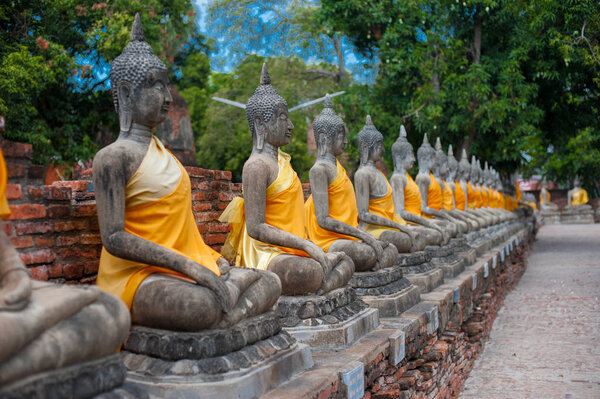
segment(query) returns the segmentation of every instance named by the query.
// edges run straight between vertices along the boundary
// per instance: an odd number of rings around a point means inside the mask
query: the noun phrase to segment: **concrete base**
[[[594,224],[594,213],[592,209],[583,210],[578,212],[567,210],[563,210],[563,212],[560,221],[563,224]]]
[[[462,258],[456,255],[451,255],[444,258],[433,258],[432,261],[433,265],[442,270],[446,279],[454,277],[463,272],[465,268],[465,263]],[[473,253],[476,251],[472,251]]]
[[[304,326],[288,327],[283,328],[298,341],[309,345],[313,350],[330,349],[340,349],[347,348],[366,334],[376,329],[379,324],[379,312],[377,309],[367,308],[345,321],[335,324],[325,324],[313,326]]]
[[[405,274],[405,276],[412,284],[418,286],[422,293],[429,292],[437,287],[443,283],[444,277],[444,271],[438,268],[434,268],[434,269],[424,273],[414,274]]]
[[[540,214],[542,220],[544,224],[560,224],[561,222],[561,216],[560,211],[542,210]]]
[[[298,374],[311,368],[313,364],[311,352],[308,346],[304,344],[295,344],[286,350],[281,350],[263,361],[248,368],[228,372],[224,374],[201,374],[182,376],[158,376],[152,373],[160,370],[151,370],[146,373],[128,372],[126,385],[121,390],[130,395],[122,397],[136,397],[177,399],[192,398],[229,398],[250,399],[259,397]]]
[[[398,316],[405,311],[420,302],[420,288],[414,285],[410,285],[410,286],[394,294],[388,295],[366,296],[361,296],[361,299],[365,302],[372,308],[378,309],[380,317],[393,317]]]

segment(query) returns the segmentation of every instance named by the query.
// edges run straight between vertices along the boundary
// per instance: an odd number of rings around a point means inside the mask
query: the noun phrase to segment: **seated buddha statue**
[[[351,258],[357,271],[362,271],[385,268],[394,265],[398,256],[396,248],[384,241],[380,241],[370,234],[358,228],[358,209],[353,185],[342,165],[336,158],[343,153],[347,142],[345,126],[343,120],[335,113],[331,99],[327,95],[324,107],[312,124],[317,148],[317,158],[309,173],[310,183],[312,193],[305,204],[308,238],[327,252],[343,252]]]
[[[267,269],[278,275],[281,282],[283,295],[297,295],[313,293],[323,294],[347,284],[354,271],[354,263],[345,253],[329,250],[326,254],[323,249],[308,239],[306,231],[306,219],[302,187],[299,179],[290,162],[292,158],[279,148],[290,143],[293,125],[288,116],[287,103],[272,86],[266,65],[263,65],[260,84],[246,104],[246,113],[253,142],[252,153],[242,168],[243,197],[232,201],[222,216],[222,220],[230,221],[233,229],[226,244],[233,250],[240,264],[250,269]]]
[[[191,206],[191,184],[186,170],[153,134],[156,128],[166,117],[172,101],[166,67],[153,53],[152,48],[145,42],[139,15],[136,15],[130,42],[112,64],[110,75],[114,103],[119,116],[120,132],[116,141],[98,152],[94,159],[93,172],[101,237],[103,245],[96,284],[104,290],[121,298],[130,309],[133,323],[147,327],[177,331],[198,331],[210,328],[227,328],[248,317],[258,315],[270,310],[280,295],[281,288],[278,277],[269,272],[230,266],[222,256],[205,244],[198,230]]]
[[[475,192],[472,185],[470,183],[471,173],[471,169],[465,149],[463,149],[461,159],[458,164],[457,175],[458,183],[455,189],[455,198],[457,198],[457,208],[460,208],[464,206],[464,211],[476,217],[481,227],[488,227],[492,222],[491,217],[477,209],[477,202],[475,196]],[[464,194],[464,203],[462,198]]]
[[[544,177],[541,184],[542,187],[540,193],[540,204],[541,210],[547,210],[555,212],[559,210],[558,205],[552,202],[551,203],[551,198],[550,194],[548,190],[548,183]]]
[[[408,172],[413,167],[415,160],[413,147],[407,139],[405,127],[401,124],[399,136],[392,146],[392,151],[394,166],[394,171],[390,181],[392,188],[395,209],[397,214],[405,220],[409,224],[419,228],[419,233],[425,235],[427,238],[428,245],[441,245],[448,242],[449,236],[443,225],[439,225],[435,219],[428,219],[422,216],[421,207],[421,195],[418,186]]]
[[[426,238],[414,230],[396,213],[393,199],[392,188],[384,174],[376,168],[375,163],[381,160],[384,149],[382,135],[373,124],[370,116],[367,116],[365,125],[357,136],[360,159],[360,165],[354,175],[356,196],[359,215],[359,227],[381,240],[391,243],[397,248],[399,253],[403,253],[423,250],[427,243]]]
[[[448,174],[448,157],[443,150],[439,136],[436,140],[435,151],[436,149],[435,166],[433,169],[433,175],[442,191],[442,212],[451,216],[456,220],[462,232],[465,233],[474,230],[475,226],[467,216],[462,212],[457,210],[454,203],[454,198],[453,191],[447,183],[446,178]]]
[[[452,193],[453,199],[454,211],[461,213],[463,218],[467,218],[471,226],[471,228],[476,230],[481,227],[481,221],[475,216],[465,211],[466,198],[460,184],[457,180],[458,162],[454,156],[452,145],[449,145],[448,152],[446,160],[448,169],[446,177],[446,183]]]
[[[486,160],[485,166],[482,172],[482,186],[486,194],[485,204],[490,211],[500,219],[498,220],[504,221],[508,219],[510,215],[501,205],[501,200],[499,200],[499,193],[494,189],[495,183],[495,176],[493,171],[491,167],[489,167]]]
[[[115,353],[126,337],[129,330],[130,320],[129,313],[124,305],[116,298],[92,286],[69,286],[30,280],[27,271],[0,223],[0,396],[5,398],[3,388],[11,389],[12,383],[17,383],[25,377],[32,377],[38,374],[98,359]],[[3,155],[0,149],[0,215],[3,219],[11,213],[6,198],[7,175]],[[5,397],[17,397],[14,391]],[[28,384],[36,384],[30,378]],[[54,381],[59,385],[62,381]]]
[[[586,190],[581,187],[581,183],[579,177],[575,177],[574,184],[574,188],[568,191],[567,195],[568,199],[568,207],[578,207],[579,209],[592,210],[591,205],[588,204],[589,200],[588,194]]]
[[[443,198],[442,193],[442,189],[433,175],[432,171],[436,165],[436,152],[429,143],[426,133],[422,144],[417,151],[417,158],[419,169],[416,180],[421,196],[421,211],[426,218],[434,218],[446,222],[452,237],[456,237],[462,228],[459,221],[447,213],[442,211]]]

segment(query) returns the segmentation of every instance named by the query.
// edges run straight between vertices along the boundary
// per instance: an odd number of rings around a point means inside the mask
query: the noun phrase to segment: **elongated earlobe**
[[[264,126],[260,118],[256,117],[254,121],[254,129],[256,136],[256,146],[257,150],[262,150],[264,146],[264,139],[265,131]]]
[[[322,134],[319,139],[318,148],[318,156],[324,157],[328,150],[328,141],[329,141],[326,135]]]
[[[132,102],[131,98],[132,94],[132,89],[131,85],[127,82],[122,82],[119,86],[117,91],[119,104],[119,116],[120,130],[124,132],[129,132],[131,127],[132,121]]]

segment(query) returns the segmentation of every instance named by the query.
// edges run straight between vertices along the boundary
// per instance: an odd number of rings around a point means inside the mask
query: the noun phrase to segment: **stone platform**
[[[288,296],[282,296],[277,303],[277,312],[281,318],[285,330],[299,341],[307,344],[313,349],[336,348],[345,348],[378,326],[379,320],[377,309],[369,308],[367,304],[358,297],[354,289],[347,287],[343,287],[332,291],[324,295]]]
[[[419,251],[417,252],[404,254],[400,254],[397,264],[401,266],[404,275],[411,283],[419,288],[421,293],[430,291],[438,286],[443,282],[444,274],[443,270],[439,269],[431,262],[432,258],[431,254],[427,251]],[[444,250],[444,254],[449,254],[452,252]]]
[[[590,208],[586,209],[582,209],[572,208],[566,207],[562,212],[560,220],[560,224],[594,224],[594,211]]]
[[[32,399],[59,398],[90,398],[103,393],[109,393],[123,385],[126,375],[125,367],[119,354],[115,354],[106,357],[57,369],[31,376],[7,385],[0,388],[0,399],[21,399],[25,398]]]
[[[351,280],[350,284],[360,298],[372,308],[379,309],[379,317],[388,317],[397,316],[420,301],[420,291],[418,287],[412,284],[408,279],[403,277],[403,271],[401,266],[394,266],[385,269],[369,272],[355,272]]]

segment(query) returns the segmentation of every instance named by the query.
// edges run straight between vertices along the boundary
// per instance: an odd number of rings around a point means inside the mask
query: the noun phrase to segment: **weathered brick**
[[[51,222],[44,221],[44,222],[17,223],[15,226],[16,233],[17,235],[38,234],[44,234],[53,231],[53,226]]]
[[[212,209],[212,204],[210,203],[197,203],[192,206],[193,211],[197,212],[201,212],[208,211]]]
[[[75,181],[61,181],[53,182],[52,184],[53,186],[62,187],[69,187],[74,191],[88,191],[88,187],[90,186],[91,181],[85,180],[77,180]]]
[[[82,277],[83,276],[84,264],[81,262],[77,262],[75,263],[66,263],[63,267],[63,274],[65,278],[70,279],[77,279]]]
[[[230,202],[233,198],[233,194],[228,192],[220,192],[219,195],[219,200],[225,202]]]
[[[72,200],[72,191],[71,187],[46,186],[42,186],[42,192],[43,198],[47,200],[60,201]]]
[[[56,251],[59,256],[64,259],[72,257],[73,258],[77,258],[94,259],[99,258],[99,249],[87,247],[88,248],[82,248],[79,246],[71,246],[67,247],[58,248]]]
[[[208,226],[208,232],[211,233],[228,233],[229,231],[229,224],[219,223],[209,223]]]
[[[205,243],[209,245],[219,244],[223,244],[225,242],[226,236],[225,234],[207,234],[204,239]]]
[[[29,179],[43,179],[45,176],[46,171],[46,167],[42,165],[30,165],[27,169],[27,175]]]
[[[67,218],[71,216],[71,206],[69,205],[50,204],[48,207],[48,218],[55,219],[62,219]]]
[[[32,158],[33,149],[31,144],[20,143],[6,140],[2,140],[0,143],[4,157],[9,158]]]
[[[58,278],[63,276],[63,265],[60,263],[56,263],[51,265],[48,267],[48,274],[50,278]]]
[[[87,226],[86,220],[78,220],[78,221],[56,222],[54,224],[54,230],[58,232],[70,231],[75,230],[82,230],[86,228]]]
[[[202,192],[192,192],[192,201],[203,201],[207,199],[206,197],[206,193]]]
[[[29,269],[31,273],[31,278],[35,280],[42,281],[47,281],[49,276],[48,271],[48,266],[46,265],[40,265],[42,266],[33,267]]]
[[[54,237],[46,236],[39,236],[35,238],[35,244],[38,248],[45,247],[53,247],[55,244],[55,239]]]
[[[100,234],[82,234],[81,237],[81,244],[100,244],[102,243]]]
[[[218,205],[217,203],[217,208],[219,211],[223,211],[227,208],[228,204],[229,203],[219,203]]]
[[[218,192],[223,191],[227,191],[229,188],[229,184],[224,182],[218,181],[214,181],[210,183],[210,188]]]
[[[7,217],[7,220],[18,220],[35,219],[44,218],[46,215],[46,206],[39,204],[23,204],[19,205],[10,205],[11,215]]]
[[[41,187],[29,186],[27,189],[30,199],[35,200],[39,200],[43,198],[42,189]]]
[[[86,275],[93,274],[98,272],[99,261],[97,260],[91,260],[84,263],[84,274]]]
[[[217,170],[219,171],[213,171],[215,172],[214,177],[215,175],[215,179],[224,180],[228,180],[229,182],[232,178],[232,172],[230,171],[223,171]]]
[[[56,245],[59,246],[69,246],[77,244],[80,240],[79,236],[59,236],[56,240]]]
[[[3,227],[4,231],[8,237],[9,236],[13,234],[12,233],[13,228],[12,223],[9,223],[5,222],[4,224],[3,222]]]
[[[27,237],[14,237],[10,239],[12,245],[16,248],[25,248],[32,247],[33,245],[33,238],[29,236],[25,236]]]
[[[7,174],[8,179],[13,178],[17,178],[24,177],[26,172],[26,169],[24,165],[14,163],[6,162]]]
[[[96,204],[94,203],[92,204],[88,204],[74,205],[72,208],[72,214],[74,217],[95,216],[97,215],[97,211]]]
[[[214,178],[214,175],[215,171],[211,170],[209,170],[197,167],[185,167],[186,170],[190,176],[190,177],[195,178]]]
[[[52,263],[56,258],[56,253],[49,249],[40,249],[24,253],[20,253],[19,255],[24,264],[29,265],[36,264],[40,264],[45,263],[43,264]]]
[[[198,229],[200,233],[200,234],[204,234],[208,231],[207,224],[203,223],[198,225],[197,224]]]
[[[6,187],[6,198],[9,200],[13,200],[22,199],[23,194],[21,185],[19,184],[7,184]]]
[[[217,221],[220,216],[220,212],[203,212],[197,214],[196,219],[199,223],[211,221]]]

